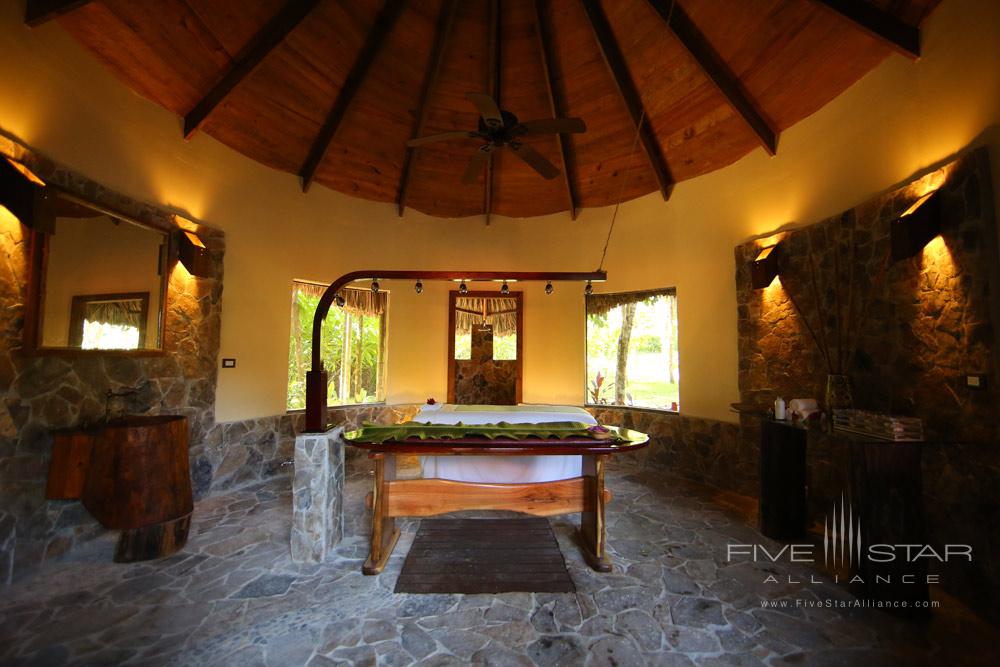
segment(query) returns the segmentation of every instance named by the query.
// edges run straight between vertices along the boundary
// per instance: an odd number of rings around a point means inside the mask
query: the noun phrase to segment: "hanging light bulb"
[[[414,287],[415,291],[417,294],[421,294],[423,290],[423,286],[422,282],[418,279]]]
[[[335,298],[335,302],[337,306],[342,307],[345,305],[345,299],[342,295],[338,294]]]
[[[552,293],[554,289],[551,281],[548,281],[545,287],[545,293],[548,295],[552,294]]]
[[[589,279],[585,287],[585,294],[589,296],[593,293],[593,288],[592,283]]]
[[[506,280],[504,280],[501,287],[500,292],[503,295],[508,295],[510,291],[509,287]]]
[[[373,278],[371,285],[371,291],[374,293],[378,293],[380,288],[379,284],[377,280]]]
[[[460,294],[464,295],[468,293],[468,288],[464,280],[460,283],[459,290]]]

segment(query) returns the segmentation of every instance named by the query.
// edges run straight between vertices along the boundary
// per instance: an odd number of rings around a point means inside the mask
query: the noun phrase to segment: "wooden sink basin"
[[[91,514],[105,527],[122,530],[115,561],[144,560],[168,555],[182,548],[186,542],[193,502],[188,455],[188,431],[186,417],[178,415],[159,416],[131,416],[87,429],[55,431],[47,497],[52,498],[79,498]]]

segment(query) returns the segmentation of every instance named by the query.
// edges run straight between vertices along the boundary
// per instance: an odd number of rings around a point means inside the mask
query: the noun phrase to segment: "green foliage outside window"
[[[624,303],[600,314],[589,313],[587,317],[587,358],[586,399],[589,404],[624,405],[677,410],[679,401],[679,376],[677,342],[676,296],[671,293],[664,293],[642,301]]]
[[[380,400],[383,357],[382,349],[384,316],[371,316],[356,314],[333,305],[324,321],[321,342],[321,357],[328,374],[328,405],[368,403]],[[292,315],[289,351],[287,409],[301,409],[305,408],[305,378],[310,366],[313,317],[322,292],[311,285],[294,282],[292,293]]]

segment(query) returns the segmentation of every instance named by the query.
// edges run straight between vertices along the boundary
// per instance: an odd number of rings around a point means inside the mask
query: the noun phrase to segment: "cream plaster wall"
[[[611,210],[586,210],[575,223],[564,215],[522,220],[496,218],[488,228],[479,219],[437,220],[412,212],[398,220],[391,206],[357,200],[317,187],[303,197],[294,177],[257,165],[202,134],[183,142],[178,118],[128,91],[54,24],[31,30],[21,25],[17,2],[0,7],[0,40],[8,57],[0,60],[0,127],[66,165],[131,196],[172,206],[227,231],[226,275],[223,308],[222,356],[238,357],[238,368],[220,372],[217,417],[221,422],[283,411],[288,326],[288,293],[292,278],[328,281],[347,271],[366,268],[581,270],[597,265]],[[669,204],[652,195],[622,205],[606,264],[611,280],[602,288],[611,291],[676,285],[679,311],[682,410],[691,415],[732,420],[727,404],[738,399],[733,248],[738,242],[788,224],[807,224],[859,203],[973,143],[988,143],[1000,158],[1000,3],[977,0],[944,0],[924,28],[924,58],[916,64],[895,55],[821,111],[782,134],[777,158],[758,150],[724,170],[678,185]],[[581,402],[583,395],[583,319],[581,286],[563,286],[547,298],[539,285],[525,285],[525,401]],[[414,401],[445,394],[445,285],[431,286],[418,298],[409,285],[387,285],[391,290],[388,401]]]

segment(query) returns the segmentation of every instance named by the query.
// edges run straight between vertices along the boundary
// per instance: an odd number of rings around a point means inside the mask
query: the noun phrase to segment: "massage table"
[[[604,483],[604,469],[609,456],[638,450],[648,444],[648,436],[628,429],[597,426],[595,420],[582,409],[562,406],[445,406],[421,410],[411,422],[390,426],[368,425],[344,435],[347,444],[367,450],[376,470],[370,500],[372,519],[370,553],[361,570],[370,575],[381,573],[400,535],[395,518],[432,516],[463,510],[512,510],[540,517],[580,512],[581,522],[579,531],[584,557],[593,569],[608,573],[612,568],[605,552],[604,505],[611,499]],[[420,455],[423,478],[396,480],[396,455]]]

